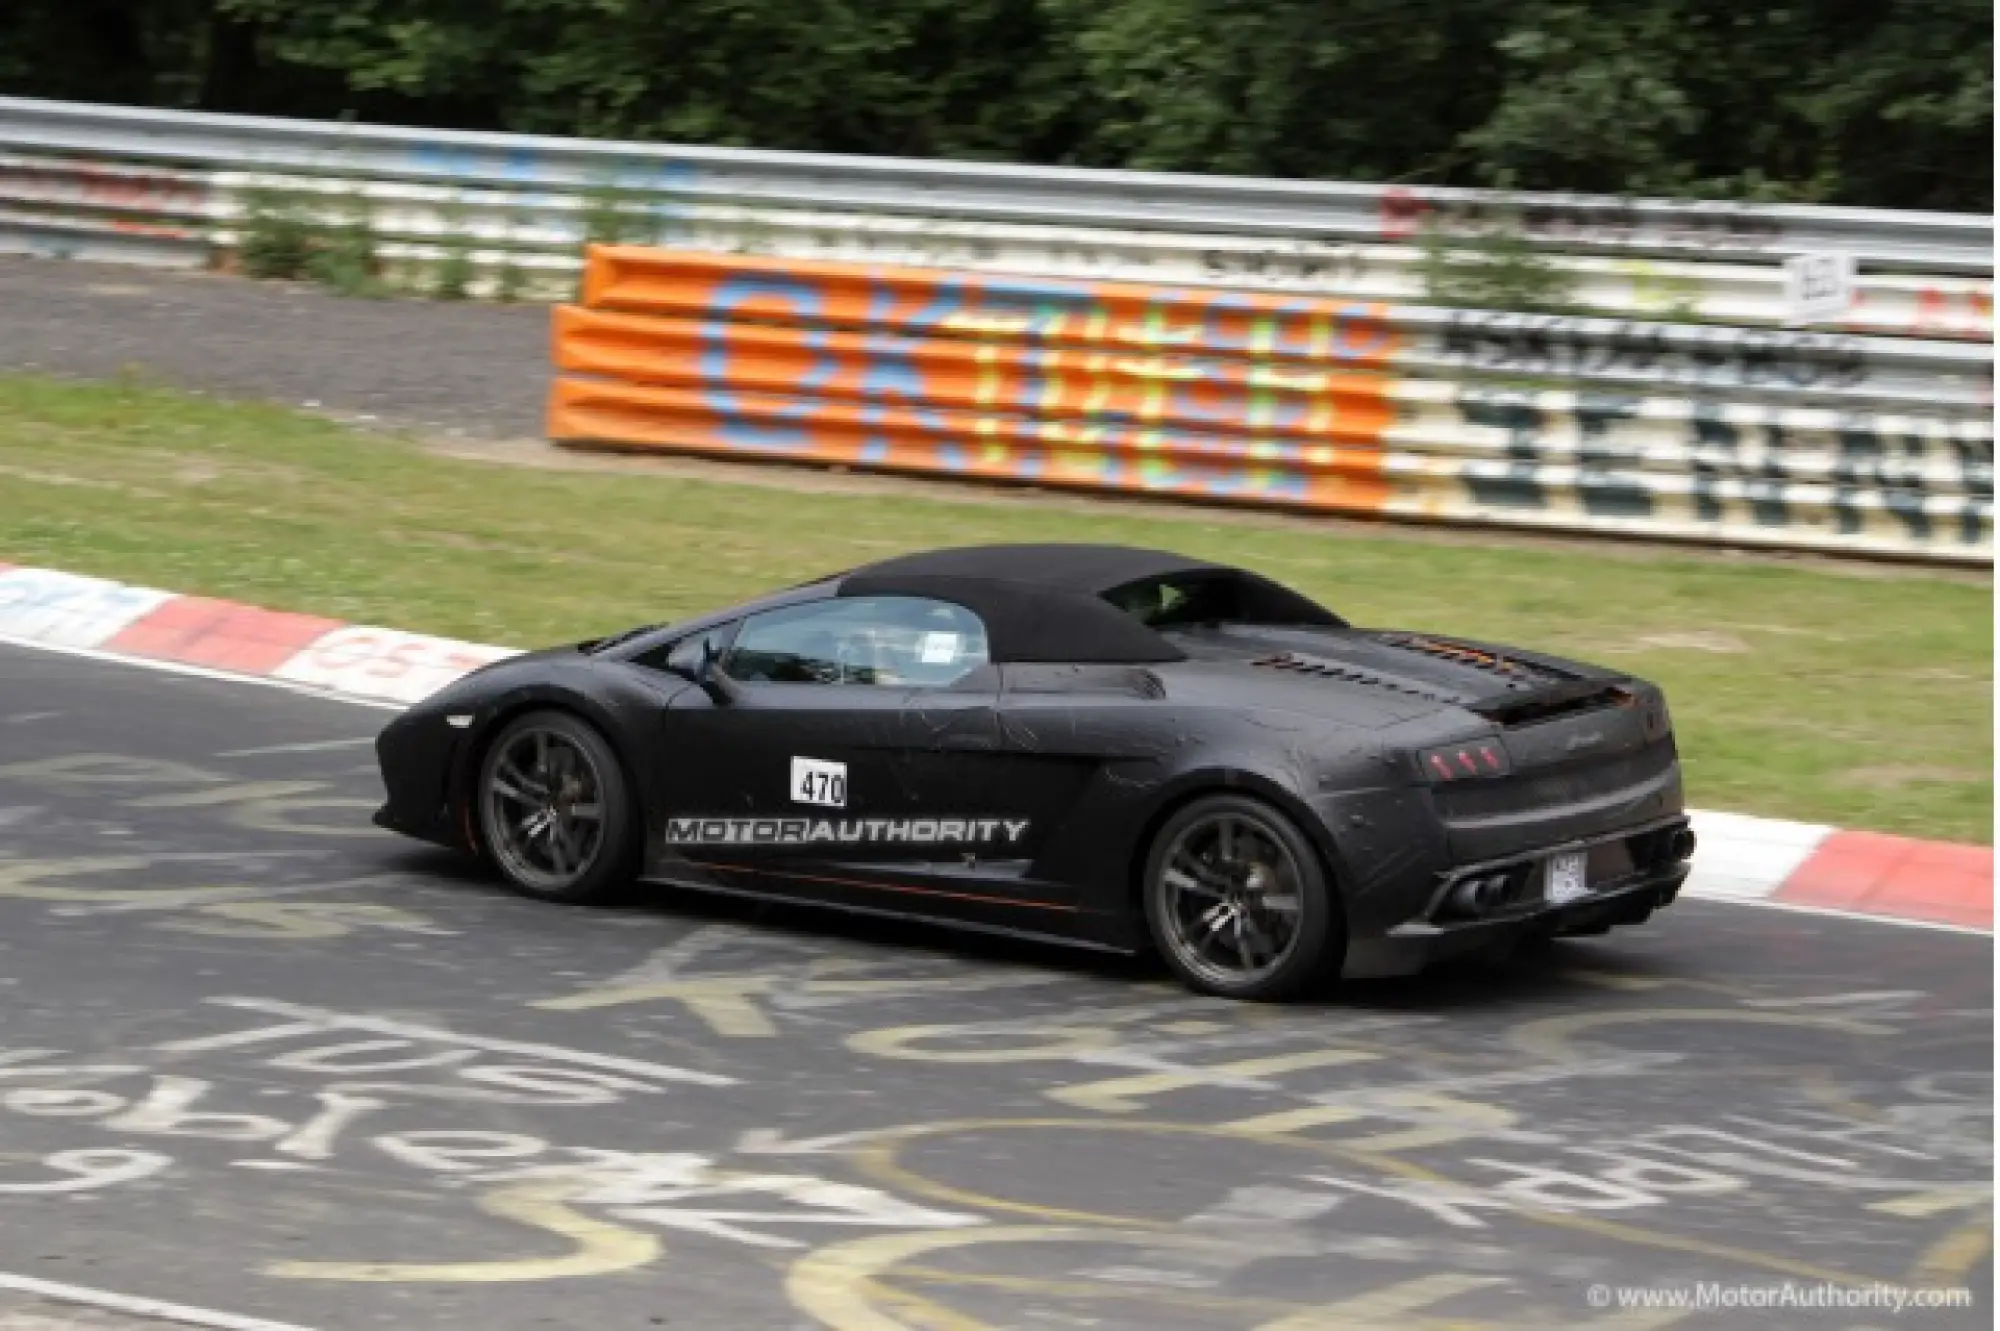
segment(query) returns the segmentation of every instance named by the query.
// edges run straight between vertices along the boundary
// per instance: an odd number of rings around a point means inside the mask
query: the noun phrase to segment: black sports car
[[[379,825],[484,856],[521,892],[559,901],[602,901],[634,881],[747,893],[1134,950],[1153,944],[1190,986],[1231,997],[1279,998],[1325,977],[1407,974],[1438,958],[1643,921],[1678,894],[1693,850],[1667,707],[1655,685],[1588,665],[1430,634],[1357,628],[1305,597],[1254,573],[1155,551],[1087,544],[958,548],[889,559],[696,619],[506,659],[462,678],[391,722],[376,745],[388,794]]]

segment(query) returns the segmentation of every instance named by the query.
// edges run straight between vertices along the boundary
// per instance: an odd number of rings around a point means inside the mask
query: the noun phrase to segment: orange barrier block
[[[1380,305],[1129,283],[1071,281],[621,247],[590,247],[582,307],[558,309],[551,327],[559,376],[549,398],[549,436],[560,441],[1214,498],[1351,513],[1381,513],[1391,501],[1381,441],[1397,417],[1387,367],[1401,343]]]
[[[929,474],[1231,499],[1350,513],[1380,513],[1391,498],[1376,445],[1257,440],[1164,429],[1133,429],[1014,415],[854,403],[738,391],[717,395],[714,391],[561,378],[554,382],[548,420],[549,437],[561,441],[604,443],[711,455],[791,460]]]
[[[986,412],[1001,411],[1122,426],[1154,425],[1362,443],[1378,441],[1397,414],[1386,392],[1393,380],[1379,374],[1160,352],[1039,349],[951,340],[737,324],[718,327],[686,318],[660,318],[565,307],[554,314],[555,362],[561,370],[622,381],[702,388],[724,412],[736,391]]]
[[[1381,304],[1133,283],[1084,281],[594,245],[588,250],[583,304],[592,309],[695,318],[715,327],[753,323],[899,333],[904,335],[1105,350],[1188,350],[1211,356],[1247,356],[1353,369],[1380,369],[1391,364],[1403,340]]]

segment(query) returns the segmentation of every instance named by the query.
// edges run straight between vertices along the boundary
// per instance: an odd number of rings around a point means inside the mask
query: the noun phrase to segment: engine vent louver
[[[1373,635],[1374,640],[1386,646],[1417,653],[1481,671],[1506,681],[1510,689],[1523,690],[1538,689],[1550,684],[1567,682],[1579,677],[1570,673],[1504,656],[1478,648],[1410,633],[1388,632]]]
[[[1350,664],[1294,652],[1286,652],[1256,659],[1251,663],[1255,666],[1370,686],[1446,705],[1462,706],[1474,700],[1474,695],[1449,690],[1427,687]]]

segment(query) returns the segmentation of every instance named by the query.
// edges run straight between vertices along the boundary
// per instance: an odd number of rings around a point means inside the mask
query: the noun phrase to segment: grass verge
[[[537,470],[436,456],[403,439],[363,433],[275,407],[227,403],[134,384],[81,384],[28,376],[0,376],[0,559],[487,642],[536,645],[677,615],[907,549],[990,540],[1098,540],[1162,546],[1251,566],[1298,586],[1360,623],[1433,629],[1532,645],[1634,670],[1666,686],[1680,732],[1692,801],[1700,806],[1983,843],[1992,832],[1992,591],[1990,583],[1912,571],[1796,565],[1616,547],[1553,548],[1478,539],[1439,542],[1293,523],[1257,524],[1191,509],[1183,516],[1035,502],[964,502],[924,495],[834,493],[671,476]]]

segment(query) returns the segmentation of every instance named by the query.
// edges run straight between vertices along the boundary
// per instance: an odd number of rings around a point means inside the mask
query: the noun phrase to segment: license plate
[[[1552,903],[1561,903],[1583,896],[1588,892],[1587,855],[1582,852],[1553,856],[1547,863],[1545,886],[1546,899]]]

